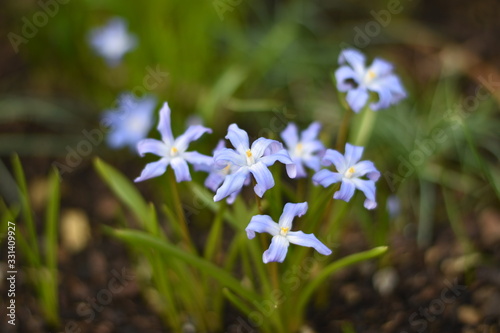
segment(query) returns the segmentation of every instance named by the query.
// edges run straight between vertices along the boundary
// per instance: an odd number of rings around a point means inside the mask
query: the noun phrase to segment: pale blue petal
[[[235,124],[231,124],[228,128],[228,132],[225,138],[228,139],[238,152],[243,155],[249,148],[249,140],[247,132],[241,129]]]
[[[278,150],[277,147],[282,148],[282,144],[277,141],[260,137],[262,138],[259,138],[253,142],[251,148],[251,152],[254,158],[257,159],[262,157],[268,148],[272,145],[271,154],[272,154]]]
[[[355,179],[351,179],[352,182],[356,188],[360,190],[365,194],[366,198],[364,205],[366,209],[372,209],[376,208],[377,205],[375,197],[375,192],[376,188],[374,182],[369,180]]]
[[[269,189],[273,187],[275,183],[272,174],[264,163],[258,162],[254,164],[248,168],[255,178],[256,182],[254,189],[255,193],[261,198],[265,192]]]
[[[174,145],[179,151],[184,152],[188,147],[190,142],[194,141],[200,138],[203,134],[208,133],[212,133],[212,130],[203,126],[199,125],[195,125],[188,127],[188,128],[185,133],[180,136],[175,140]]]
[[[160,110],[159,122],[157,128],[161,135],[162,139],[165,143],[170,146],[172,145],[174,141],[171,129],[171,111],[167,102],[165,102]]]
[[[372,83],[371,82],[368,88],[376,92],[379,96],[378,102],[371,104],[371,109],[376,110],[386,108],[393,104],[397,103],[401,100],[406,97],[406,92],[403,87],[399,79],[396,75],[391,75],[374,80]]]
[[[301,141],[304,143],[308,143],[317,139],[319,135],[319,133],[321,129],[321,124],[318,122],[314,122],[310,124],[308,128],[301,132]]]
[[[236,191],[232,193],[228,196],[226,200],[227,204],[232,205],[236,199],[237,195],[240,193],[240,189],[239,191]]]
[[[167,167],[169,163],[168,159],[164,158],[163,158],[158,161],[149,163],[148,163],[143,170],[140,176],[133,181],[138,182],[142,181],[159,176],[165,173]]]
[[[214,160],[215,168],[220,169],[225,168],[228,163],[233,165],[242,166],[246,165],[246,161],[245,157],[237,153],[235,150],[227,148],[223,148],[218,150],[214,153]]]
[[[220,186],[223,182],[225,178],[225,174],[224,176],[221,172],[211,172],[206,179],[204,183],[205,187],[215,192]]]
[[[303,178],[307,177],[307,173],[302,163],[303,160],[300,158],[297,157],[293,158],[293,165],[295,166],[296,170],[295,174],[296,174],[294,178]]]
[[[249,173],[248,168],[242,167],[236,172],[225,177],[224,182],[220,188],[217,191],[214,197],[214,201],[219,201],[233,193],[233,192],[240,191]]]
[[[284,207],[283,213],[282,214],[279,219],[279,227],[282,228],[291,228],[293,219],[296,217],[299,217],[303,215],[307,212],[308,208],[308,206],[307,202],[302,202],[304,203],[287,203]]]
[[[336,199],[342,200],[347,202],[351,199],[354,194],[355,190],[356,187],[352,181],[347,179],[343,179],[341,186],[339,191],[335,192],[333,198]]]
[[[355,89],[352,89],[348,91],[346,96],[346,100],[348,104],[354,112],[358,113],[366,104],[368,100],[369,96],[369,94],[365,87],[359,86]]]
[[[214,159],[213,157],[202,154],[195,151],[191,152],[186,152],[182,155],[185,160],[190,163],[194,165],[204,165],[206,169],[214,165]]]
[[[276,262],[283,262],[286,256],[289,244],[289,241],[283,236],[277,235],[272,238],[271,244],[268,250],[263,253],[263,263]]]
[[[380,176],[380,172],[376,169],[372,161],[361,161],[353,166],[354,170],[355,170],[353,174],[352,175],[353,178],[358,178],[367,175],[368,178],[373,181],[377,181],[378,180]]]
[[[370,72],[370,71],[374,73],[375,74],[375,78],[382,77],[389,75],[392,71],[394,67],[393,66],[390,62],[384,60],[379,58],[375,58],[371,65],[368,69],[367,71]]]
[[[370,87],[370,89],[376,92],[378,96],[378,100],[377,101],[370,104],[370,108],[374,111],[376,111],[387,108],[391,105],[392,99],[392,95],[389,89],[389,87],[385,86],[380,86],[376,87]]]
[[[360,160],[363,153],[364,148],[361,146],[355,146],[348,143],[347,143],[345,147],[345,153],[344,155],[346,164],[346,168],[348,168],[352,166],[358,162]]]
[[[285,129],[281,133],[281,137],[285,143],[287,147],[287,148],[291,149],[295,147],[299,141],[298,132],[297,126],[293,123],[289,123]]]
[[[277,161],[278,161],[284,164],[293,164],[293,160],[291,159],[289,154],[287,150],[283,149],[280,150],[275,152],[269,155],[263,157],[258,160],[263,163],[268,166],[274,165],[273,164]]]
[[[323,157],[322,162],[323,165],[328,166],[332,164],[334,165],[338,172],[343,173],[347,170],[348,166],[348,165],[344,156],[337,151],[331,149],[327,149]]]
[[[342,175],[339,173],[333,172],[329,170],[325,169],[323,169],[316,173],[312,178],[312,179],[315,184],[319,184],[323,186],[323,187],[327,187],[342,180]]]
[[[171,166],[174,171],[175,176],[178,183],[184,181],[191,181],[191,178],[188,165],[186,161],[182,158],[178,157],[171,159],[170,164]]]
[[[302,159],[305,165],[309,168],[315,171],[317,171],[320,169],[321,165],[321,159],[317,156],[310,156]]]
[[[280,233],[280,229],[277,223],[273,221],[271,217],[267,215],[254,215],[245,230],[249,239],[253,239],[256,232],[261,233],[268,233],[274,236],[278,235]]]
[[[324,150],[324,145],[318,140],[313,140],[309,141],[303,141],[303,151],[310,154],[320,152]]]
[[[337,89],[341,92],[345,92],[351,89],[355,88],[355,85],[351,82],[348,80],[353,80],[357,84],[358,84],[360,80],[359,76],[351,67],[347,66],[340,66],[335,72],[335,76],[337,84]]]
[[[168,156],[169,153],[169,149],[164,142],[158,140],[152,139],[143,139],[137,143],[137,150],[140,156],[144,156],[146,153],[150,153],[155,154],[155,155],[165,157],[163,156]]]
[[[339,56],[339,64],[342,65],[346,63],[348,63],[354,70],[358,75],[362,76],[365,71],[365,57],[360,51],[353,49],[346,49],[341,52]]]
[[[297,167],[296,165],[292,163],[293,164],[286,164],[286,171],[288,176],[293,179],[297,177]]]
[[[306,247],[312,247],[321,254],[326,255],[330,255],[332,252],[327,246],[317,239],[314,234],[306,234],[301,231],[290,231],[286,236],[286,237],[290,243]]]

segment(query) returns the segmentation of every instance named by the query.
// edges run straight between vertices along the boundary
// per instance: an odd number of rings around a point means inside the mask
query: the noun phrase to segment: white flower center
[[[354,167],[350,167],[344,174],[345,177],[351,179],[349,178],[353,178],[352,177],[355,172],[355,171]]]
[[[252,153],[250,149],[249,148],[246,152],[246,157],[247,165],[251,165],[255,164],[255,160]]]
[[[170,155],[171,157],[175,157],[177,156],[179,152],[177,148],[176,147],[172,147],[170,150]]]
[[[286,236],[290,228],[286,227],[287,228],[281,227],[280,230],[280,235],[282,236]]]
[[[369,70],[365,75],[363,80],[365,84],[368,84],[375,79],[377,75],[376,74],[373,70]]]
[[[303,147],[304,149],[302,142],[298,142],[295,148],[294,153],[295,156],[301,156],[303,152]]]
[[[146,118],[139,115],[132,115],[134,116],[130,116],[126,123],[129,131],[135,133],[142,135],[145,131],[147,131],[148,122]]]

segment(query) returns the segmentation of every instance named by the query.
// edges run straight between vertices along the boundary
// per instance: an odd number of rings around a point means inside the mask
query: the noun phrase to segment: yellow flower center
[[[225,168],[224,166],[223,173],[227,175],[228,173],[229,175],[230,169],[230,164],[227,164]]]
[[[170,155],[173,157],[177,155],[178,151],[179,150],[175,147],[172,147],[170,151]]]
[[[354,167],[350,167],[345,173],[345,175],[347,178],[351,178],[355,172],[355,171]]]
[[[365,82],[367,82],[367,83],[371,81],[375,78],[376,78],[377,75],[376,74],[373,70],[370,70],[366,73],[365,78]]]
[[[286,228],[281,227],[280,230],[281,228],[280,233],[280,235],[285,236],[286,236],[290,228],[286,227]]]
[[[251,165],[255,163],[255,161],[252,153],[250,149],[249,148],[246,152],[247,162],[248,165]]]
[[[303,150],[303,145],[300,141],[299,144],[298,142],[295,148],[295,154],[297,155],[301,155]]]

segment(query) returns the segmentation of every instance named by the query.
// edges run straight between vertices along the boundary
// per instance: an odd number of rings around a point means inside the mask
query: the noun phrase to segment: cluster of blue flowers
[[[189,144],[212,130],[201,125],[191,125],[183,134],[174,139],[171,128],[171,110],[166,102],[160,111],[158,130],[161,135],[161,140],[146,138],[137,142],[137,150],[141,156],[150,153],[161,158],[147,165],[135,182],[143,181],[164,174],[168,166],[172,167],[177,182],[190,181],[191,177],[188,164],[192,164],[195,170],[207,172],[205,186],[215,192],[214,201],[225,199],[231,205],[244,186],[250,184],[254,179],[254,192],[261,199],[267,190],[274,186],[275,182],[269,167],[278,162],[285,164],[287,173],[290,178],[302,178],[307,177],[306,167],[315,172],[312,178],[313,184],[325,187],[340,182],[340,189],[334,193],[333,198],[348,202],[353,196],[356,189],[362,191],[366,198],[364,205],[366,209],[374,209],[377,205],[375,195],[376,189],[375,182],[380,178],[380,173],[371,161],[361,161],[364,148],[346,143],[344,154],[332,149],[326,149],[318,137],[322,126],[316,121],[300,133],[295,123],[290,123],[281,134],[284,143],[266,138],[259,138],[250,144],[248,133],[236,124],[231,124],[225,137],[234,148],[228,148],[223,140],[220,140],[211,157],[188,149]],[[382,59],[375,59],[371,67],[365,68],[365,58],[359,51],[348,49],[341,53],[339,59],[340,66],[335,74],[339,91],[346,92],[346,100],[352,110],[358,113],[369,101],[369,90],[378,94],[378,100],[368,106],[374,111],[393,105],[406,96],[398,77],[392,73],[393,66]],[[270,247],[263,255],[263,262],[282,262],[285,258],[290,243],[313,248],[323,255],[330,255],[332,251],[312,234],[305,234],[301,231],[291,231],[293,218],[304,215],[308,208],[308,203],[286,203],[278,224],[269,215],[255,215],[246,228],[248,239],[254,238],[256,233],[268,233],[273,236]],[[111,133],[114,143],[131,130],[127,127],[119,132]],[[116,127],[130,126],[130,121],[121,119],[124,124]],[[335,166],[335,171],[320,166]]]

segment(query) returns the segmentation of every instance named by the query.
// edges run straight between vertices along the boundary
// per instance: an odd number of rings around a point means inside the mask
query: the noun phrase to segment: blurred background
[[[101,235],[99,225],[113,222],[119,205],[93,171],[92,158],[98,155],[134,179],[146,163],[131,148],[110,148],[106,142],[107,128],[102,124],[103,112],[119,108],[121,94],[130,91],[139,97],[156,96],[155,118],[161,102],[168,101],[172,109],[174,135],[182,133],[187,123],[201,122],[215,133],[192,146],[209,155],[230,124],[236,122],[254,137],[264,134],[276,138],[290,120],[303,127],[316,120],[323,124],[323,141],[332,147],[344,112],[332,78],[341,49],[353,46],[366,54],[369,62],[376,56],[392,62],[410,96],[399,105],[379,112],[365,151],[382,173],[377,192],[379,206],[375,214],[352,213],[339,239],[340,252],[351,253],[372,245],[389,245],[391,250],[382,270],[366,266],[349,269],[333,278],[332,305],[322,312],[309,314],[310,328],[318,332],[415,332],[423,329],[434,332],[500,332],[500,172],[499,117],[500,81],[499,69],[500,3],[494,0],[466,1],[461,0],[289,1],[210,0],[194,2],[175,0],[131,2],[116,1],[26,0],[0,3],[0,195],[9,206],[18,199],[11,163],[12,153],[18,153],[25,170],[29,192],[35,211],[45,211],[47,176],[54,165],[61,173],[61,247],[58,256],[61,321],[77,321],[84,332],[164,332],[163,324],[133,282],[89,324],[76,309],[79,302],[96,293],[115,271],[131,265],[124,246]],[[136,43],[117,64],[104,60],[90,44],[91,32],[117,17],[124,19],[128,33],[135,36]],[[18,310],[19,332],[48,332],[36,301],[20,276],[18,284],[23,305]],[[411,322],[412,314],[427,309],[453,279],[467,288],[431,320],[425,320],[426,327]],[[150,184],[141,182],[137,187],[152,199]],[[226,320],[231,323],[235,315],[233,309]],[[2,321],[2,331],[13,329]]]

